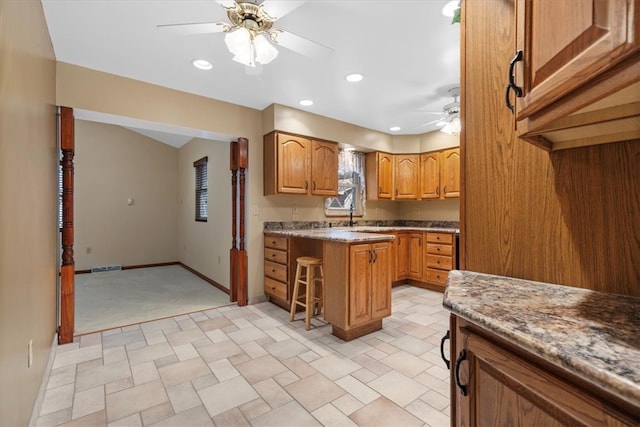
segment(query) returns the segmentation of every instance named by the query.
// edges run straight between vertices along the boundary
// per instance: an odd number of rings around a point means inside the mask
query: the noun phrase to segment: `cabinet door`
[[[417,280],[422,280],[422,274],[423,246],[422,244],[423,234],[421,233],[411,233],[408,237],[409,242],[408,243],[409,248],[408,251],[408,257],[409,263],[407,272],[409,277]]]
[[[455,198],[460,197],[460,152],[459,147],[443,151],[442,159],[442,165],[441,176],[443,198]]]
[[[409,235],[406,233],[397,233],[395,243],[395,263],[394,280],[402,280],[408,278],[409,266]]]
[[[430,153],[424,153],[420,155],[420,199],[436,199],[440,197],[440,152],[432,152]]]
[[[497,425],[546,426],[585,425],[635,425],[634,421],[607,404],[601,393],[588,394],[574,385],[571,380],[551,372],[545,369],[502,346],[477,334],[465,322],[458,319],[458,328],[456,336],[456,345],[461,345],[454,354],[459,358],[463,348],[466,353],[462,363],[452,364],[452,378],[455,382],[456,372],[460,373],[461,384],[466,387],[466,396],[462,395],[459,390],[454,391],[458,425],[492,426]],[[599,396],[598,400],[592,396]]]
[[[300,137],[292,136],[284,134],[278,134],[277,145],[277,177],[278,193],[297,194],[307,194],[309,190],[310,162],[309,156],[310,144],[310,140]]]
[[[418,195],[419,162],[419,155],[413,154],[403,154],[399,155],[394,155],[394,170],[395,192],[394,198],[397,200],[408,200],[417,199]]]
[[[386,153],[378,153],[378,160],[377,164],[378,172],[378,198],[383,199],[391,199],[393,192],[393,155]]]
[[[640,35],[637,27],[640,13],[637,1],[621,0],[517,0],[517,49],[523,50],[523,63],[518,65],[519,77],[517,83],[523,85],[524,97],[518,99],[517,119],[521,119],[551,104],[631,55],[638,50],[640,43]]]
[[[349,283],[348,322],[350,326],[357,325],[368,321],[372,319],[371,306],[371,290],[370,286],[371,276],[371,245],[367,244],[360,244],[350,246],[349,258]]]
[[[372,318],[382,318],[391,315],[391,269],[392,261],[391,256],[390,243],[377,243],[372,245],[372,250],[374,255],[374,259],[371,268],[371,288]]]
[[[338,196],[338,145],[335,143],[313,140],[311,151],[311,195],[334,196]]]

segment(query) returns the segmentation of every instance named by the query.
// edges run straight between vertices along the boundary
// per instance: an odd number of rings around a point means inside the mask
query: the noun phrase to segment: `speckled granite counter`
[[[306,222],[292,221],[290,222],[266,222],[264,226],[264,232],[277,235],[296,237],[301,237],[348,242],[363,242],[379,240],[380,236],[374,237],[366,234],[386,233],[404,231],[420,231],[454,233],[459,234],[458,222],[449,221],[359,221],[359,225],[351,227],[347,225],[349,221],[312,221]],[[381,240],[392,240],[391,236],[386,236]]]
[[[464,271],[450,271],[443,302],[444,307],[461,317],[479,325],[542,358],[607,390],[640,407],[640,298],[598,292],[577,288]]]
[[[337,228],[329,228],[325,229],[301,230],[269,230],[264,232],[275,235],[290,237],[306,238],[318,240],[333,241],[340,242],[353,243],[394,240],[394,236],[390,235],[359,232]]]

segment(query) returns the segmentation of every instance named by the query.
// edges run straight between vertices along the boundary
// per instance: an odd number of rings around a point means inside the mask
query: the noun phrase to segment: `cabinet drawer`
[[[446,281],[448,277],[448,272],[446,271],[434,269],[427,268],[425,271],[425,281],[430,283],[434,283],[440,285],[446,285]]]
[[[288,248],[288,238],[286,237],[274,236],[265,236],[265,247],[270,248],[282,250],[287,250]]]
[[[426,234],[427,242],[434,243],[448,244],[452,244],[453,240],[453,234],[451,233],[439,233],[427,232]]]
[[[267,277],[264,277],[264,289],[265,293],[281,299],[287,302],[287,286],[286,284]]]
[[[282,264],[287,264],[287,252],[285,251],[268,248],[265,248],[264,252],[264,256],[265,260],[266,260]]]
[[[452,257],[448,256],[442,256],[429,254],[427,257],[427,267],[432,268],[447,270],[452,270]]]
[[[448,256],[451,256],[453,253],[453,249],[452,245],[427,243],[427,253],[432,254]]]
[[[279,264],[265,260],[264,263],[264,274],[269,277],[283,282],[287,282],[287,266],[285,265]]]

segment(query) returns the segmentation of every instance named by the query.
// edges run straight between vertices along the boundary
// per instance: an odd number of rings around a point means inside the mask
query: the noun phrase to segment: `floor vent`
[[[91,267],[91,273],[105,272],[110,271],[118,271],[122,270],[122,266],[120,265],[113,265],[109,266]]]

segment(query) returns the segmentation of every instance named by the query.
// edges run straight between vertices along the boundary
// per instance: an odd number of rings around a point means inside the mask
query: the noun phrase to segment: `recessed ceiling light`
[[[351,73],[346,76],[345,79],[350,82],[358,82],[362,80],[364,76],[362,74],[358,73]]]
[[[445,5],[442,10],[442,14],[447,17],[452,17],[454,16],[455,10],[459,8],[459,0],[453,0],[445,4]]]
[[[202,59],[194,59],[192,62],[193,66],[199,69],[204,70],[210,70],[214,67],[213,66],[209,61]]]
[[[314,104],[312,100],[306,99],[299,101],[299,104],[303,106],[310,106]]]
[[[398,131],[402,129],[398,126],[394,126],[389,129],[391,131]]]

